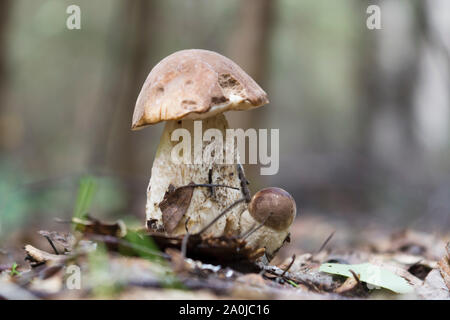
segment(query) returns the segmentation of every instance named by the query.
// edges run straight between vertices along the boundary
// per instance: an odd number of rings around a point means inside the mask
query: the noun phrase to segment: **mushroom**
[[[271,187],[260,190],[252,197],[247,210],[242,214],[240,225],[243,230],[247,230],[246,240],[248,245],[254,247],[264,247],[266,250],[266,255],[269,261],[282,246],[287,239],[289,234],[289,229],[296,215],[296,205],[295,201],[291,195],[282,188]]]
[[[203,141],[202,137],[207,129],[217,129],[225,140],[228,123],[223,112],[231,110],[247,110],[259,107],[269,102],[267,95],[253,79],[231,60],[217,53],[205,50],[193,49],[175,52],[161,61],[152,69],[145,82],[137,99],[132,122],[132,129],[136,130],[162,121],[166,122],[153,164],[150,181],[148,185],[146,211],[147,225],[150,229],[163,230],[172,235],[183,235],[188,230],[191,234],[201,230],[223,211],[242,197],[241,192],[228,188],[194,188],[193,193],[183,197],[190,201],[185,211],[181,212],[180,219],[165,226],[160,204],[172,189],[191,184],[218,184],[239,187],[240,181],[236,162],[224,164],[222,156],[232,149],[237,156],[237,147],[233,140],[219,141]],[[210,235],[219,236],[225,233],[240,234],[240,216],[246,208],[246,203],[242,202],[228,210],[227,215],[220,219],[207,230]],[[194,153],[190,163],[176,163],[171,156],[172,150],[180,142],[170,139],[175,130],[181,128],[187,130],[194,141],[193,145]],[[212,153],[210,158],[203,158],[204,151]],[[195,120],[201,121],[201,131],[198,125]]]

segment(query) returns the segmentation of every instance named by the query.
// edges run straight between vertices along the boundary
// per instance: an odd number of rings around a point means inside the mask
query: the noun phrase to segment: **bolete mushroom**
[[[274,187],[270,187],[261,190],[253,195],[246,211],[242,214],[240,225],[243,230],[248,230],[248,234],[246,237],[247,245],[254,247],[264,247],[266,250],[266,257],[270,260],[281,247],[289,235],[289,229],[296,215],[296,205],[295,201],[291,195],[283,189]]]
[[[163,121],[167,121],[153,163],[147,194],[146,212],[147,224],[151,229],[163,230],[172,235],[186,234],[186,229],[192,234],[206,227],[217,215],[242,197],[241,192],[228,188],[215,188],[213,193],[209,188],[193,188],[193,194],[183,194],[183,199],[189,200],[188,207],[181,213],[180,218],[165,225],[161,209],[160,204],[172,189],[191,184],[205,184],[210,183],[239,187],[240,181],[236,164],[223,163],[223,152],[232,150],[237,154],[237,147],[235,141],[202,141],[203,134],[209,129],[218,129],[225,139],[228,125],[224,112],[231,110],[247,110],[259,107],[269,102],[267,95],[253,79],[231,60],[217,53],[205,50],[193,49],[175,52],[162,60],[152,69],[145,82],[137,99],[132,122],[132,130]],[[227,214],[208,229],[208,234],[216,237],[228,232],[240,234],[240,217],[247,204],[243,202],[231,209]],[[175,130],[181,128],[186,129],[194,141],[191,163],[175,163],[172,158],[172,150],[180,141],[172,141],[171,137]],[[212,152],[212,157],[203,157],[204,153],[212,150],[220,152]],[[195,119],[201,121],[201,128],[194,123]],[[201,135],[200,142],[195,135]],[[172,205],[164,206],[173,209]]]

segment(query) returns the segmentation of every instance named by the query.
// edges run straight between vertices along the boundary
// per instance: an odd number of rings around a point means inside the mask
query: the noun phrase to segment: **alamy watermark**
[[[79,6],[77,5],[69,5],[66,10],[66,13],[70,15],[66,18],[66,27],[70,30],[80,30],[81,28],[81,10]]]
[[[180,141],[171,149],[171,161],[176,164],[201,164],[205,163],[228,164],[261,164],[266,167],[261,167],[260,171],[261,175],[274,175],[278,173],[279,167],[279,129],[255,129],[251,128],[244,131],[243,129],[225,129],[225,137],[219,129],[212,128],[202,131],[202,121],[194,121],[194,137],[192,137],[191,132],[184,128],[178,128],[173,131],[171,135],[171,141]],[[270,154],[268,144],[268,135],[270,135]],[[248,157],[246,150],[246,141],[248,141]],[[209,142],[205,148],[203,142]]]
[[[382,28],[381,25],[381,8],[377,5],[369,5],[366,10],[366,13],[370,15],[366,18],[366,25],[369,30],[373,30],[377,29],[378,30]]]
[[[81,288],[81,270],[79,266],[74,264],[67,266],[66,270],[65,271],[66,275],[68,275],[65,282],[68,290],[80,290]]]

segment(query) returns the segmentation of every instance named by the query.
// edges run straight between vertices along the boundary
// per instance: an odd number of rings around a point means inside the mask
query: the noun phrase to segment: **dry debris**
[[[404,232],[347,250],[343,248],[329,249],[330,245],[314,253],[303,253],[291,245],[291,255],[278,265],[271,265],[264,260],[264,248],[253,249],[246,246],[245,240],[231,236],[213,237],[201,234],[178,236],[172,236],[159,232],[138,231],[128,230],[122,222],[106,223],[88,216],[86,220],[74,219],[73,223],[77,231],[73,234],[42,231],[38,234],[48,239],[52,253],[27,244],[24,248],[29,265],[21,264],[12,272],[13,266],[3,268],[0,272],[0,297],[7,299],[23,298],[28,299],[105,298],[131,299],[156,297],[170,299],[175,297],[216,299],[225,298],[266,299],[348,299],[387,298],[450,299],[449,286],[450,282],[449,245],[443,247],[445,254],[438,259],[432,259],[438,251],[435,244],[442,244],[443,239],[437,238],[433,242],[427,234],[424,242],[420,243],[420,233]],[[400,295],[385,289],[375,288],[360,280],[359,275],[354,272],[352,277],[338,276],[318,271],[321,265],[329,262],[349,264],[367,262],[391,271],[405,279],[414,288],[413,293]],[[83,280],[80,290],[71,290],[66,283],[73,274],[67,271],[72,264],[79,267]],[[419,244],[421,249],[410,251]]]

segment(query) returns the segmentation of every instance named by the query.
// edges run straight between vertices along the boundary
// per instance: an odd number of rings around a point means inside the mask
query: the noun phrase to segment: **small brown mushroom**
[[[274,187],[270,187],[259,191],[252,197],[247,210],[243,214],[241,218],[241,230],[248,230],[254,229],[261,226],[256,230],[247,236],[247,243],[253,247],[266,247],[266,254],[269,259],[278,251],[285,241],[289,233],[289,229],[296,215],[296,205],[295,201],[291,195],[283,189]]]

